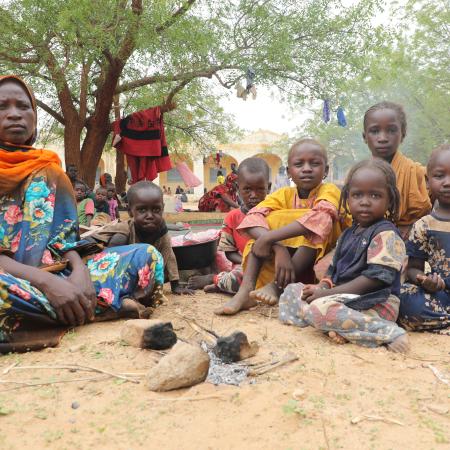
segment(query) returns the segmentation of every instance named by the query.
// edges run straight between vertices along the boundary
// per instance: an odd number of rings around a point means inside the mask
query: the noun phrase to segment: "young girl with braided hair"
[[[339,240],[334,257],[325,277],[316,285],[291,284],[285,290],[280,299],[280,320],[285,323],[302,327],[311,326],[326,333],[337,343],[350,342],[369,347],[374,347],[385,344],[391,351],[406,352],[409,348],[408,339],[405,331],[396,324],[399,308],[400,274],[405,255],[405,247],[398,230],[393,223],[397,218],[400,200],[394,172],[388,163],[379,158],[359,162],[350,171],[343,189],[340,202],[344,209],[353,215],[353,226],[344,231]]]

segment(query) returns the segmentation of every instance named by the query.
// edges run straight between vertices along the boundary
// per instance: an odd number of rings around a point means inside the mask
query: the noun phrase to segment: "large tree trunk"
[[[116,151],[116,172],[115,181],[116,189],[117,193],[121,193],[126,190],[127,172],[125,166],[125,155],[120,151]]]
[[[79,166],[80,171],[80,175],[82,175],[83,179],[91,188],[94,187],[96,171],[103,152],[104,147],[110,133],[110,128],[108,123],[107,125],[102,127],[98,125],[94,125],[88,128],[82,147],[81,154],[81,166]]]
[[[76,126],[65,126],[64,131],[64,146],[65,164],[66,168],[70,163],[74,165],[79,169],[80,173],[80,178],[82,175],[81,166],[80,140],[81,134],[81,130]]]

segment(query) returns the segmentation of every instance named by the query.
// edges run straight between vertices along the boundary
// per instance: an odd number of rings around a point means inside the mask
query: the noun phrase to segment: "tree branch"
[[[141,79],[125,83],[117,87],[115,93],[117,94],[141,87],[159,82],[169,82],[191,80],[195,78],[210,78],[217,72],[221,70],[233,69],[237,69],[240,67],[233,65],[216,65],[204,70],[195,71],[171,75],[157,75],[141,78]]]
[[[163,32],[171,26],[177,21],[179,17],[183,16],[191,7],[195,2],[197,0],[187,0],[184,4],[170,16],[168,20],[167,20],[162,24],[155,28],[155,32],[159,34]]]
[[[23,57],[14,57],[10,55],[4,53],[0,53],[0,58],[2,58],[10,62],[16,63],[19,64],[35,64],[40,62],[40,59],[37,57],[31,57],[27,58]]]
[[[44,103],[40,100],[36,99],[36,102],[37,106],[38,106],[49,114],[54,118],[60,123],[65,126],[65,121],[63,116]]]

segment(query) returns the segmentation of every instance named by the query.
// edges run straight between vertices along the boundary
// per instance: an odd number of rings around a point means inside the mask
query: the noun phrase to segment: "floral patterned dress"
[[[433,273],[439,274],[445,283],[445,289],[434,293],[428,293],[422,287],[408,283],[402,285],[400,297],[401,302],[399,318],[399,322],[407,329],[417,331],[434,330],[443,332],[450,327],[450,222],[439,218],[433,214],[420,218],[414,225],[406,245],[407,255],[429,263]],[[450,330],[446,330],[446,335]]]
[[[26,178],[11,192],[0,196],[0,252],[9,256],[21,263],[36,267],[52,265],[61,260],[65,252],[72,250],[82,253],[88,243],[84,241],[78,241],[77,209],[73,192],[69,179],[59,167],[51,165],[34,172]],[[149,298],[161,291],[164,280],[162,256],[152,246],[145,244],[137,244],[109,249],[95,255],[87,264],[98,297],[97,315],[109,308],[118,311],[124,298],[135,296],[138,292],[140,297]],[[43,293],[34,287],[27,281],[8,274],[0,268],[0,342],[8,342],[10,334],[18,329],[25,319],[49,321],[57,325],[56,313]],[[57,274],[62,277],[68,277],[71,272],[67,269]]]

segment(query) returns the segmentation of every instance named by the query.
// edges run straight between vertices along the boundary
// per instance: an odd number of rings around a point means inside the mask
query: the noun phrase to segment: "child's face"
[[[433,160],[427,171],[427,180],[430,191],[433,198],[439,200],[439,206],[445,208],[450,208],[450,151],[440,151],[433,158]]]
[[[328,173],[328,166],[323,155],[321,148],[311,143],[304,143],[291,150],[288,160],[288,164],[287,171],[292,180],[299,189],[310,191],[319,185]]]
[[[115,189],[108,188],[107,193],[107,197],[108,199],[112,199],[114,197],[115,193]]]
[[[386,186],[386,179],[382,172],[373,168],[362,168],[353,175],[351,182],[349,191],[348,204],[351,213],[355,221],[363,227],[367,227],[380,220],[384,217],[389,205],[389,197],[388,190]]]
[[[163,202],[162,196],[158,191],[150,189],[141,189],[135,193],[132,204],[130,206],[130,216],[134,218],[135,227],[139,231],[147,233],[152,233],[156,231],[160,228],[163,218],[164,203]]]
[[[96,191],[95,197],[97,201],[102,202],[106,200],[107,198],[107,191],[102,189],[101,191],[100,189]]]
[[[77,201],[79,201],[83,200],[86,196],[86,192],[84,186],[80,184],[76,184],[74,187],[75,195]]]
[[[239,193],[245,207],[250,210],[256,206],[265,199],[268,191],[268,182],[263,173],[250,173],[245,168],[239,173],[238,182]]]
[[[390,109],[379,109],[371,112],[367,115],[363,137],[373,156],[381,158],[389,162],[391,161],[403,139],[400,121],[396,112]]]

